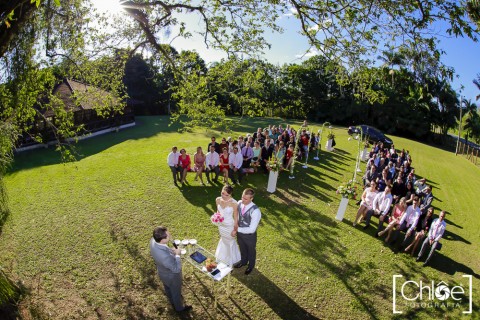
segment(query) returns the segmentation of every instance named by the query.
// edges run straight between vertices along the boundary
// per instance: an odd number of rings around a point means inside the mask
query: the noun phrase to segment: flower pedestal
[[[363,161],[367,161],[369,157],[368,157],[369,155],[368,148],[364,148],[362,152],[360,154],[360,159]]]
[[[341,221],[343,220],[348,204],[349,199],[344,197],[342,197],[337,213],[335,217],[336,220]]]
[[[277,171],[272,171],[274,170],[270,171],[269,176],[267,190],[268,192],[273,193],[276,191],[276,186],[279,172]]]
[[[328,139],[325,146],[325,149],[330,152],[333,151],[334,148],[332,147],[333,139]]]

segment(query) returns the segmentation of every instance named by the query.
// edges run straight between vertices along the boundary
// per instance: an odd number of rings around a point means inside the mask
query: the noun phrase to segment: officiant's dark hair
[[[159,242],[164,239],[167,238],[167,228],[162,226],[158,226],[160,227],[156,227],[153,232],[153,237],[156,242]]]

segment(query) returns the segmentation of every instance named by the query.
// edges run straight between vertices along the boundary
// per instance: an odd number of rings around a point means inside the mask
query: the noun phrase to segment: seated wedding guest
[[[383,172],[384,168],[385,169],[387,165],[386,159],[383,155],[383,153],[381,153],[381,156],[380,156],[377,168],[378,173],[379,172]]]
[[[291,130],[291,134],[289,135],[293,136],[295,141],[296,141],[297,136],[297,132],[292,126]]]
[[[395,181],[396,171],[396,169],[393,162],[390,161],[387,168],[388,172],[388,180]]]
[[[421,179],[417,180],[414,184],[416,194],[419,195],[421,195],[424,191],[424,190],[427,186],[425,177]]]
[[[264,171],[265,175],[269,173],[267,166],[267,164],[268,160],[272,157],[274,151],[274,147],[271,143],[269,139],[268,140],[267,138],[266,143],[262,148],[261,157],[261,166]]]
[[[405,174],[408,176],[410,173],[412,169],[411,164],[411,162],[407,160],[407,162],[406,160],[404,164],[405,170]]]
[[[237,142],[238,140],[238,142],[237,146],[239,147],[240,151],[245,145],[246,144],[244,139],[243,136],[239,136]]]
[[[227,140],[229,153],[231,153],[233,150],[233,145],[234,139],[233,141],[231,137],[228,137]],[[237,143],[238,145],[238,142]]]
[[[222,151],[221,150],[220,143],[219,145],[216,141],[216,139],[213,135],[211,138],[211,141],[208,145],[207,150],[209,151],[211,146],[214,146],[215,150],[218,154]]]
[[[360,206],[357,212],[356,218],[355,219],[352,226],[356,226],[356,224],[361,222],[359,220],[361,216],[363,217],[366,215],[367,211],[372,209],[373,205],[373,201],[378,192],[376,188],[377,186],[375,181],[371,181],[369,187],[365,189],[363,193],[362,193]]]
[[[399,175],[393,184],[392,189],[393,202],[396,203],[398,202],[400,198],[405,197],[406,191],[405,185],[401,177]]]
[[[376,181],[378,174],[376,170],[376,166],[374,165],[372,165],[370,171],[369,171],[365,174],[363,178],[364,182],[364,187],[368,187],[371,183],[372,181]]]
[[[289,136],[292,136],[292,133],[291,128],[289,124],[287,124],[285,131],[287,132]]]
[[[257,140],[254,144],[253,152],[252,165],[254,167],[255,173],[260,165],[261,157],[261,153],[262,149],[260,146],[260,142],[258,141]]]
[[[280,135],[276,141],[275,140],[275,145],[277,145],[281,142],[282,142],[286,143],[283,141],[283,136]]]
[[[310,141],[310,150],[308,151],[312,152],[316,150],[318,150],[317,149],[319,145],[319,133],[315,134],[313,132]]]
[[[299,145],[302,151],[303,156],[306,157],[308,156],[310,138],[305,129],[303,129],[300,138]]]
[[[294,145],[290,144],[287,149],[285,155],[285,170],[290,171],[292,167],[294,159]]]
[[[391,217],[388,220],[388,226],[382,231],[378,232],[378,236],[380,237],[384,235],[384,234],[388,232],[388,234],[384,242],[388,242],[390,238],[392,231],[394,228],[398,228],[400,226],[400,222],[402,218],[406,211],[407,207],[404,196],[402,197],[398,203],[394,206]]]
[[[249,145],[252,149],[254,145],[254,140],[252,136],[249,136],[247,139],[246,145]]]
[[[295,141],[293,136],[290,136],[289,140],[286,144],[287,149],[290,145],[293,145],[294,149],[295,147]]]
[[[228,183],[229,167],[229,157],[228,148],[226,147],[224,147],[221,155],[219,156],[220,170],[222,172],[223,176],[223,181],[225,184]]]
[[[215,147],[211,145],[210,150],[211,151],[206,154],[206,169],[205,169],[207,180],[210,184],[211,182],[210,177],[210,173],[214,172],[216,177],[212,180],[216,182],[217,182],[220,171],[219,165],[220,159],[219,154],[215,151]]]
[[[249,143],[247,143],[241,150],[243,160],[242,167],[243,168],[249,168],[250,166],[254,155],[253,150]]]
[[[413,184],[415,181],[416,180],[414,174],[414,169],[412,169],[412,170],[407,176],[406,182],[405,182],[406,184],[410,182]]]
[[[264,146],[267,140],[270,141],[269,132],[268,134],[268,129],[265,129],[263,132],[263,144],[261,144],[262,148]]]
[[[398,160],[398,156],[397,152],[392,144],[392,147],[390,151],[390,161],[394,163],[395,164],[396,164]]]
[[[379,222],[376,235],[376,237],[383,226],[384,220],[388,219],[387,214],[389,213],[392,202],[391,188],[388,184],[383,192],[378,192],[373,201],[372,208],[366,212],[366,217],[365,221],[366,225],[362,228],[366,230],[369,226],[372,215],[373,215],[379,218]]]
[[[283,168],[283,162],[285,154],[285,149],[283,141],[280,141],[280,142],[276,148],[276,152],[275,154],[277,161],[278,164],[280,169]]]
[[[280,135],[276,127],[273,127],[271,136],[270,136],[274,141],[278,140],[279,135]]]
[[[199,177],[200,178],[201,184],[204,185],[203,178],[203,172],[205,168],[206,155],[204,154],[202,149],[201,147],[197,147],[197,151],[194,155],[194,170],[196,173],[196,175],[194,180],[197,181]]]
[[[388,170],[384,169],[382,172],[381,178],[380,176],[377,180],[378,189],[379,192],[383,192],[384,191],[387,184],[391,184],[391,182],[392,181],[388,180]]]
[[[428,233],[430,227],[433,221],[433,214],[434,210],[433,207],[430,207],[427,212],[425,216],[420,218],[420,220],[417,224],[416,232],[414,240],[404,251],[407,253],[411,250],[411,255],[414,256],[414,254],[419,243],[423,242],[425,237]]]
[[[255,133],[253,133],[253,139],[255,140],[259,139],[262,134],[262,128],[259,127]]]
[[[420,203],[420,208],[421,214],[422,216],[426,214],[427,210],[431,207],[433,199],[433,196],[430,185],[429,187],[428,185],[424,190],[425,191],[421,193],[422,199]]]
[[[223,153],[223,149],[226,148],[227,148],[227,152],[228,152],[229,144],[226,139],[227,138],[222,138],[222,140],[220,144],[220,149],[222,154]]]
[[[234,148],[237,147],[239,151],[240,154],[241,152],[241,148],[238,147],[238,142],[237,140],[233,140],[230,144],[230,148],[229,151],[230,149],[229,153],[232,153]]]
[[[173,145],[172,150],[168,155],[167,160],[167,162],[173,175],[174,184],[177,185],[177,179],[180,180],[182,178],[178,177],[181,173],[181,168],[178,164],[178,159],[180,155],[181,154],[177,152],[177,147]]]
[[[281,135],[282,136],[282,140],[286,143],[289,141],[290,137],[287,131],[283,131]]]
[[[181,149],[180,152],[179,161],[178,165],[182,168],[182,172],[181,181],[179,181],[183,184],[186,183],[186,176],[188,171],[190,171],[191,167],[191,160],[189,155],[187,154],[185,149]]]
[[[400,226],[395,235],[394,241],[396,241],[398,237],[398,233],[402,231],[406,232],[404,240],[402,244],[406,244],[411,235],[413,234],[417,225],[420,215],[420,210],[418,206],[419,201],[418,197],[415,197],[412,205],[407,207],[406,212],[401,219]]]
[[[439,218],[435,219],[432,223],[430,229],[426,238],[423,243],[420,251],[416,260],[419,261],[425,252],[428,248],[426,247],[430,247],[430,251],[423,265],[426,266],[430,260],[437,246],[439,241],[442,237],[444,233],[446,228],[446,224],[444,220],[445,215],[445,211],[441,211]]]
[[[409,183],[406,184],[406,195],[405,193],[406,204],[409,205],[413,204],[413,200],[416,195],[415,192],[413,185],[410,181]]]
[[[238,152],[238,147],[234,147],[233,152],[229,154],[229,176],[232,181],[233,185],[237,183],[235,177],[236,175],[238,180],[238,184],[241,184],[243,175],[241,168],[242,168],[243,160],[242,154]]]

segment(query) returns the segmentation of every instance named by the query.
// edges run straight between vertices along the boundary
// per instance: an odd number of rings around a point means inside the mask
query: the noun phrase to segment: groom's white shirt
[[[251,215],[251,222],[249,227],[240,227],[238,228],[238,232],[244,234],[251,234],[255,233],[261,218],[261,213],[259,208],[257,207],[258,208],[254,210]],[[240,216],[242,213],[242,211],[247,212],[254,203],[252,202],[244,207],[242,200],[238,201],[239,206],[238,215]]]

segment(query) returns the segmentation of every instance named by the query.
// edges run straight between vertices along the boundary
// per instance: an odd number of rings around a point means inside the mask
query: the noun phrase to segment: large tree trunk
[[[0,17],[3,19],[0,23],[0,57],[4,56],[11,44],[15,39],[17,35],[21,32],[24,26],[33,15],[33,14],[37,8],[36,5],[29,0],[17,0],[15,1],[1,1],[5,3],[0,5]],[[14,10],[13,20],[8,22],[10,24],[5,23],[7,15]]]

